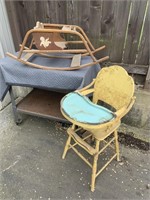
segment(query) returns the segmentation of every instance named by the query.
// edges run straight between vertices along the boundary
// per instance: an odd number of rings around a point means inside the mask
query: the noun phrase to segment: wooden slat
[[[115,1],[109,0],[107,1],[103,1],[102,8],[102,16],[100,22],[101,20],[101,31],[99,41],[100,39],[100,45],[104,45],[104,44],[106,45],[106,49],[98,54],[95,54],[101,56],[108,55],[110,54],[111,46],[112,35],[114,26],[114,19],[115,15],[114,11],[116,3]]]
[[[77,3],[79,2],[75,1],[69,1],[71,0],[67,1],[66,2],[66,8],[67,20],[67,24],[76,24],[74,25],[78,24],[78,8]]]
[[[22,59],[22,60],[27,61],[32,57],[34,53],[29,53],[25,54],[25,55]]]
[[[57,2],[58,16],[58,22],[62,24],[66,24],[67,15],[66,8],[67,10],[66,6],[66,3],[64,1],[60,0],[58,1]]]
[[[35,14],[34,12],[36,21],[45,22],[45,20],[47,16],[46,15],[46,11],[45,13],[46,9],[46,1],[35,1],[35,9],[34,7],[35,10]],[[54,11],[53,14],[55,11],[54,9]]]
[[[83,29],[87,34],[88,36],[90,31],[89,29],[89,25],[90,13],[90,2],[89,0],[85,1],[81,0],[83,1],[78,1],[77,5],[78,11],[77,13],[78,17],[77,16],[78,20],[78,25],[82,27]]]
[[[36,4],[35,0],[31,0],[33,1],[24,1],[24,8],[26,11],[26,16],[22,16],[22,17],[26,17],[28,20],[28,25],[29,29],[33,28],[35,26],[37,17],[36,16],[37,11],[36,13],[36,7],[35,2]]]
[[[89,26],[91,40],[93,45],[97,48],[99,45],[98,39],[100,38],[101,26],[101,22],[100,24],[101,18],[102,2],[103,1],[98,0],[100,1],[91,1],[90,4],[90,11]]]
[[[19,17],[17,13],[17,8],[16,6],[18,2],[11,1],[7,1],[5,2],[6,4],[7,12],[9,20],[10,27],[12,32],[12,35],[16,51],[17,50],[19,50],[19,43],[23,42],[22,41],[22,37],[19,24],[18,21],[18,17]]]
[[[149,53],[150,41],[149,39],[150,35],[149,27],[150,23],[150,6],[149,4],[146,17],[144,27],[142,36],[140,45],[138,54],[136,62],[136,64],[148,65],[149,63],[150,51]]]
[[[86,150],[86,151],[92,155],[94,155],[96,153],[96,149],[95,149],[82,139],[74,132],[74,129],[73,131],[70,127],[67,131],[69,135],[73,138],[76,143],[79,143],[77,144]]]
[[[46,22],[49,23],[47,22],[52,23],[59,23],[58,8],[58,6],[57,1],[51,1],[45,0],[47,1],[42,1],[40,2],[45,3],[46,9],[46,15],[45,19],[46,17]]]
[[[79,24],[78,19],[79,19],[78,14],[78,1],[69,1],[71,0],[65,2],[66,6],[66,24],[70,24],[77,25]],[[71,35],[67,35],[67,40],[77,40],[79,39],[77,35],[76,37],[74,34],[73,38]],[[71,48],[76,48],[74,47],[78,48],[80,46],[78,45],[75,46],[73,45],[68,46]]]
[[[121,63],[122,59],[123,50],[125,38],[125,35],[127,26],[129,11],[130,5],[130,1],[117,1],[117,3],[115,9],[114,28],[112,38],[110,58],[110,61],[115,62]]]
[[[150,90],[150,66],[149,66],[147,74],[145,83],[144,88],[145,89],[146,89]]]
[[[28,19],[26,15],[26,10],[24,6],[24,2],[23,1],[19,1],[18,3],[16,2],[17,19],[19,26],[22,38],[22,41],[27,31],[29,30]]]
[[[106,66],[116,65],[120,65],[121,66],[125,69],[126,69],[128,73],[133,74],[146,75],[148,70],[148,65],[146,66],[147,65],[142,65],[130,64],[116,63],[107,63]]]
[[[72,61],[70,67],[76,67],[80,66],[81,58],[81,54],[76,54],[78,55],[74,55],[72,59]]]
[[[127,35],[125,48],[123,58],[123,63],[134,64],[135,62],[138,45],[141,31],[143,21],[146,5],[147,2],[142,0],[138,1],[132,1],[131,13],[129,22],[128,27],[128,31]]]

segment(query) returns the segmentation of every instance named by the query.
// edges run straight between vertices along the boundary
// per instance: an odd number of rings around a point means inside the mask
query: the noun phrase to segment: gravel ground
[[[10,105],[0,112],[0,200],[7,199],[16,199],[20,200],[33,199],[109,199],[150,199],[149,153],[148,149],[142,150],[132,144],[132,140],[130,146],[120,141],[121,162],[113,161],[101,175],[97,178],[96,185],[96,189],[93,194],[90,190],[90,179],[91,169],[72,151],[68,152],[66,159],[62,161],[61,157],[67,136],[65,128],[62,128],[61,124],[57,122],[53,122],[45,119],[34,117],[26,116],[21,125],[17,126],[14,123]],[[110,153],[109,151],[99,157],[99,165],[103,164],[108,157]]]

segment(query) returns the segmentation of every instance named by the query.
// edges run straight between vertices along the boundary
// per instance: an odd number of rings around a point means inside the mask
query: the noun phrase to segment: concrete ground
[[[118,162],[114,160],[101,175],[97,178],[96,185],[96,189],[93,194],[90,190],[90,179],[91,169],[72,151],[68,152],[66,159],[62,161],[61,157],[67,136],[65,131],[59,123],[40,118],[27,116],[19,127],[14,123],[10,104],[7,108],[0,112],[0,200],[7,199],[16,199],[20,200],[35,199],[114,199],[150,199],[150,182],[149,171],[150,171],[148,151],[144,151],[139,149],[130,148],[120,144],[121,157],[122,161]],[[103,163],[107,156],[102,155],[99,160],[99,164]]]

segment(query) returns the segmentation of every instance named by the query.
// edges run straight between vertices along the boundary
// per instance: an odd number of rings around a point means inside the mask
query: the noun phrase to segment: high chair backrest
[[[118,110],[125,106],[128,106],[133,96],[134,92],[134,82],[132,77],[128,75],[128,74],[125,69],[119,66],[110,66],[112,67],[108,67],[102,68],[102,69],[98,74],[95,81],[94,87],[93,102],[97,104],[98,100],[102,101],[108,104]]]

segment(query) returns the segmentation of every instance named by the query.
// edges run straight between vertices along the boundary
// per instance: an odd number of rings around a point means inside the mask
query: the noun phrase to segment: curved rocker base
[[[41,69],[46,70],[54,70],[69,71],[77,70],[87,67],[92,66],[96,64],[100,63],[110,58],[107,56],[100,59],[86,64],[80,65],[73,67],[62,67],[64,68],[58,67],[52,67],[44,66],[29,62],[30,61],[27,61],[30,57],[34,55],[32,52],[28,57],[27,55],[26,59],[25,57],[27,54],[24,56],[24,58],[19,58],[16,56],[10,53],[7,53],[8,56],[24,64],[28,65],[32,67]],[[45,56],[44,54],[43,56]]]

